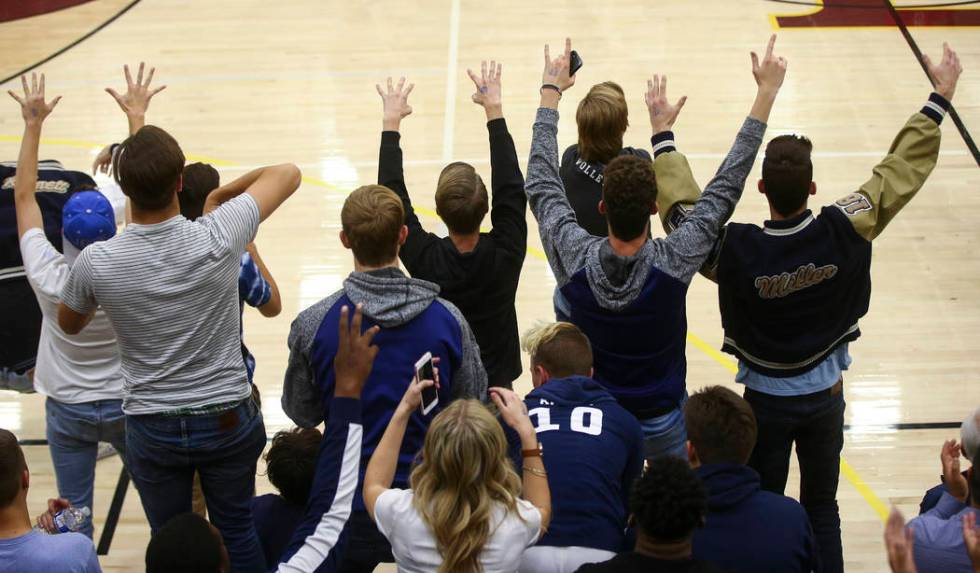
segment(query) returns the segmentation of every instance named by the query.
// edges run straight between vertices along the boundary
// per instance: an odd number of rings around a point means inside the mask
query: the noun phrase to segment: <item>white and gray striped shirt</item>
[[[254,239],[259,223],[258,205],[250,195],[243,194],[193,223],[179,215],[153,225],[130,224],[121,234],[107,241],[96,243],[84,249],[73,265],[61,296],[64,303],[78,313],[87,313],[101,305],[117,334],[125,380],[123,410],[128,415],[150,414],[185,408],[195,408],[241,400],[251,395],[241,351],[238,286],[239,260],[246,245]]]

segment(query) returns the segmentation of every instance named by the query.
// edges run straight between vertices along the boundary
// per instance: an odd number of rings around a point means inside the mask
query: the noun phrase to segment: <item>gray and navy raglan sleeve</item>
[[[731,215],[743,191],[746,179],[753,165],[765,132],[766,124],[750,117],[744,122],[731,149],[712,180],[708,184],[689,214],[677,223],[676,229],[665,239],[659,242],[663,245],[661,254],[665,259],[656,263],[661,270],[688,284],[711,253],[722,227]]]
[[[293,533],[287,549],[279,559],[278,573],[303,573],[307,572],[332,573],[339,570],[343,555],[342,533],[347,526],[358,481],[363,431],[360,399],[335,397],[331,403],[331,409],[319,450],[317,462],[305,515]]]
[[[557,136],[558,111],[547,108],[539,108],[533,129],[531,150],[527,168],[525,190],[531,210],[537,221],[541,240],[550,265],[560,287],[585,265],[588,243],[603,240],[593,237],[578,224],[575,214],[568,202],[560,175]]]
[[[481,359],[480,348],[471,329],[461,311],[451,303],[441,298],[436,301],[442,304],[453,316],[459,324],[460,330],[462,354],[460,362],[456,370],[452,372],[452,384],[451,393],[453,399],[475,399],[483,401],[487,400],[488,379],[486,371]]]
[[[284,378],[281,405],[287,416],[300,427],[309,428],[317,426],[324,421],[324,409],[320,389],[317,384],[312,363],[312,350],[317,332],[325,316],[340,295],[334,295],[301,312],[292,323],[288,337],[289,359]]]
[[[920,112],[913,115],[895,137],[885,158],[874,168],[871,178],[856,191],[836,201],[835,206],[848,217],[856,232],[868,241],[875,239],[898,213],[918,193],[937,163],[941,139],[940,125],[951,103],[937,93],[932,93]]]

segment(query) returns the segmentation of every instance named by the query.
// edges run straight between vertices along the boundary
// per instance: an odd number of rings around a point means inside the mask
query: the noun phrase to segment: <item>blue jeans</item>
[[[680,406],[676,409],[664,415],[657,417],[640,421],[644,436],[645,458],[649,461],[666,455],[670,455],[687,460],[687,436],[683,410],[683,405],[687,399],[686,395]]]
[[[79,507],[88,507],[93,510],[93,488],[99,441],[107,442],[116,448],[121,457],[125,458],[125,417],[121,409],[122,400],[110,400],[71,404],[47,398],[45,403],[46,415],[46,434],[53,463],[60,497]],[[93,524],[90,518],[79,532],[93,538]]]
[[[839,509],[836,497],[839,481],[840,459],[843,443],[843,428],[845,405],[841,382],[831,389],[803,396],[776,396],[746,389],[744,396],[754,411],[758,427],[758,439],[748,464],[761,475],[761,489],[783,495],[787,481],[791,449],[795,441],[800,470],[800,503],[806,510],[818,543],[823,570],[828,573],[843,572],[843,561]]]
[[[233,572],[264,572],[265,560],[254,526],[251,504],[255,491],[256,463],[266,444],[265,430],[262,416],[252,399],[248,398],[229,410],[216,414],[186,415],[154,415],[128,416],[126,440],[130,473],[138,490],[152,531],[156,532],[175,516],[192,511],[191,492],[194,472],[198,471],[211,520],[221,533],[229,553]]]

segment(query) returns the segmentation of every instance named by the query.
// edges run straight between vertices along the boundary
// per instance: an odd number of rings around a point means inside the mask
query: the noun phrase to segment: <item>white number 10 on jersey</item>
[[[592,435],[600,435],[602,430],[603,412],[596,407],[574,407],[570,417],[570,430],[577,432]],[[529,410],[528,415],[536,419],[536,433],[560,430],[560,425],[551,423],[550,408],[539,407]]]

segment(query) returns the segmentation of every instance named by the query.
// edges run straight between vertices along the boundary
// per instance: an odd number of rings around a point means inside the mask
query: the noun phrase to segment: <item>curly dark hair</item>
[[[696,528],[702,526],[707,510],[707,495],[700,479],[684,460],[673,456],[665,456],[652,461],[643,475],[634,485],[630,499],[630,506],[637,525],[646,536],[655,540],[665,542],[673,542],[687,539]]]
[[[606,166],[603,177],[602,196],[606,211],[606,217],[613,235],[620,240],[629,241],[641,236],[645,232],[657,195],[657,187],[652,163],[647,159],[631,155],[619,155]]]
[[[291,430],[277,432],[273,438],[271,446],[265,457],[268,478],[273,485],[287,501],[300,506],[305,506],[308,500],[314,477],[317,457],[322,435],[317,428],[297,428]]]

